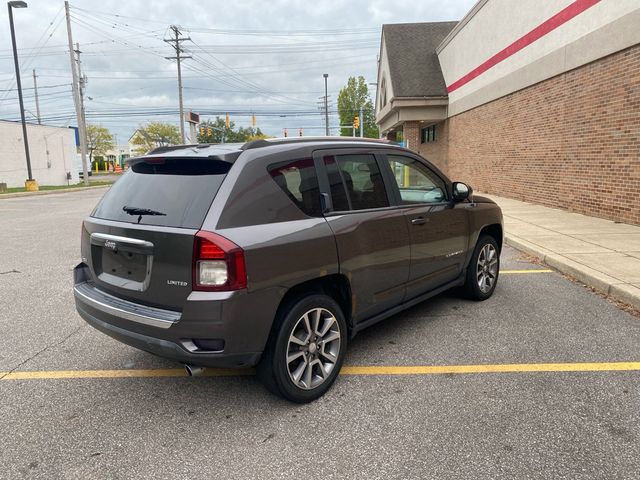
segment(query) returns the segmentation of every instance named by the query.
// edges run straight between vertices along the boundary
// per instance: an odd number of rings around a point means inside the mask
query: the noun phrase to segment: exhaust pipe
[[[202,374],[204,372],[205,368],[200,366],[189,364],[185,364],[184,366],[186,371],[189,376],[198,376]]]

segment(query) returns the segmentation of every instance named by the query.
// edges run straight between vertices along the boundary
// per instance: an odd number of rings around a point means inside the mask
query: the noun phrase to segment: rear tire
[[[466,280],[463,289],[465,297],[474,300],[483,301],[491,297],[496,287],[498,279],[500,267],[500,251],[496,241],[491,235],[482,235],[478,240],[467,269]]]
[[[339,306],[332,298],[321,294],[312,294],[293,301],[283,308],[276,320],[279,326],[272,334],[257,370],[258,376],[265,386],[273,393],[296,403],[307,403],[319,398],[331,387],[339,372],[343,362],[347,345],[347,327],[344,315]]]

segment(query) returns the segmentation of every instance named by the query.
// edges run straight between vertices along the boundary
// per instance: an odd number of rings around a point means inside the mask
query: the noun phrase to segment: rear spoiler
[[[229,163],[234,163],[243,151],[233,151],[223,154],[203,156],[193,155],[187,155],[181,156],[173,155],[165,156],[156,154],[161,152],[156,152],[157,149],[146,155],[129,158],[124,162],[130,166],[141,162],[150,163],[164,163],[168,160],[178,160],[183,159],[188,160],[219,161]]]

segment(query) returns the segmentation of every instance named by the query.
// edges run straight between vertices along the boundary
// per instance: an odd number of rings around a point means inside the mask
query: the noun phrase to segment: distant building
[[[76,152],[75,133],[73,129],[34,124],[28,123],[27,127],[32,173],[39,185],[64,185],[78,182],[78,172],[81,168]],[[28,176],[22,129],[21,123],[0,120],[0,183],[7,183],[8,187],[22,187]],[[66,178],[69,173],[71,178]]]
[[[105,161],[107,161],[114,165],[119,164],[122,168],[126,160],[132,156],[131,144],[125,144],[123,145],[114,145],[114,147],[103,155]]]
[[[625,222],[640,224],[640,117],[640,3],[636,0],[561,0],[541,2],[537,0],[480,0],[460,22],[383,25],[376,96],[376,122],[385,136],[396,139],[400,131],[407,146],[433,161],[454,179],[468,182],[477,190]]]

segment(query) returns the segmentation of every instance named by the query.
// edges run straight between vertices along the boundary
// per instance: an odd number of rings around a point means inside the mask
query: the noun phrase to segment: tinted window
[[[92,216],[103,219],[142,224],[187,228],[200,228],[213,200],[231,165],[227,162],[215,161],[207,159],[168,159],[156,160],[152,163],[139,162],[134,164],[107,192],[92,214]],[[148,209],[164,215],[141,215],[133,209]],[[125,207],[133,214],[127,214]]]
[[[320,196],[316,172],[312,158],[306,158],[269,166],[268,171],[274,180],[287,195],[291,201],[307,215],[313,217],[322,216],[320,201]]]
[[[446,201],[446,190],[444,181],[422,163],[412,158],[408,157],[393,155],[388,155],[388,159],[390,167],[396,179],[400,192],[401,199],[403,204],[428,203],[437,203]]]
[[[386,207],[389,205],[384,183],[374,155],[360,154],[356,155],[337,155],[333,161],[333,157],[326,157],[324,162],[327,166],[331,188],[333,206],[335,211],[346,210],[348,206],[353,210],[357,210]],[[342,192],[346,190],[346,202],[342,199]],[[339,184],[339,178],[342,183],[342,190]]]
[[[349,201],[341,174],[340,173],[334,156],[324,156],[324,163],[326,167],[330,186],[330,190],[332,201],[334,211],[347,211],[351,209]]]

